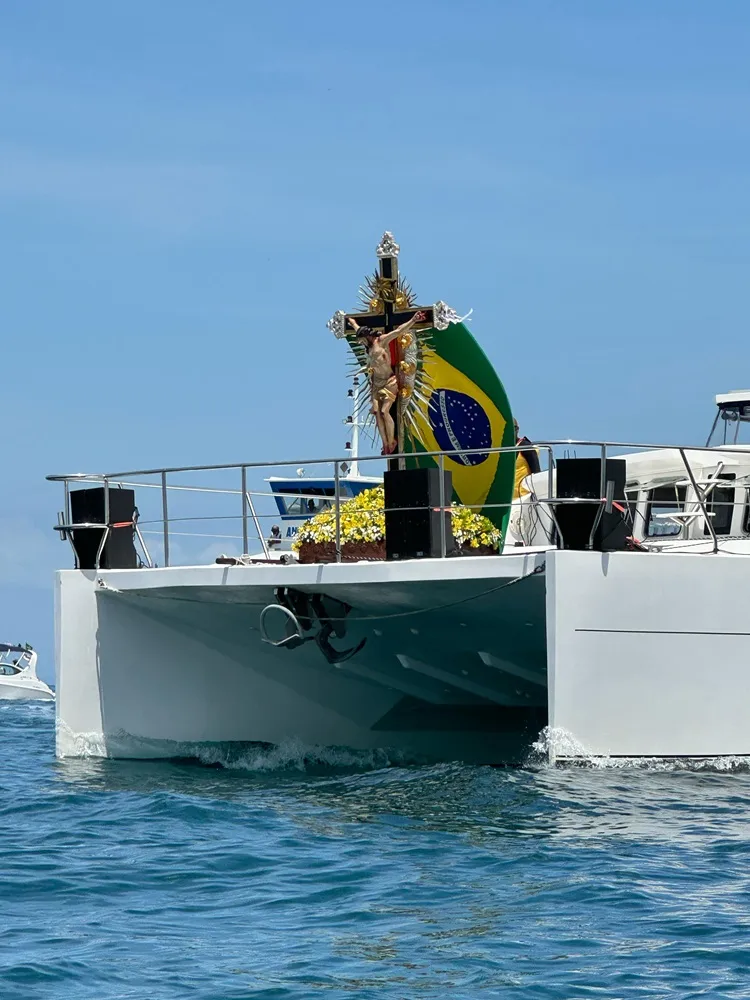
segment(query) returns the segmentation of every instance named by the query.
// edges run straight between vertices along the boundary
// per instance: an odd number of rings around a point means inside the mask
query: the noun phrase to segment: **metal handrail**
[[[72,482],[78,480],[102,481],[119,479],[126,476],[172,474],[182,472],[198,472],[294,466],[349,464],[350,458],[346,456],[330,458],[262,461],[174,467],[166,467],[95,474],[84,473],[52,474],[45,477],[48,481]],[[679,452],[680,450],[728,454],[748,455],[750,446],[704,446],[568,439],[532,441],[533,448],[546,450],[558,447],[595,447],[610,449],[668,450]],[[482,454],[517,453],[528,449],[528,444],[511,446],[483,447],[419,452],[419,458],[427,457]],[[382,455],[358,456],[358,461],[385,461]],[[387,459],[414,459],[415,455],[411,453],[395,453]]]
[[[81,482],[102,483],[105,491],[105,525],[109,520],[109,488],[125,485],[121,480],[143,476],[159,476],[160,483],[128,483],[129,486],[140,486],[160,489],[162,496],[162,531],[165,565],[169,567],[169,525],[168,490],[223,493],[229,495],[242,494],[243,548],[248,549],[248,513],[252,517],[260,543],[267,554],[268,549],[251,496],[276,496],[272,493],[247,490],[247,472],[251,469],[260,469],[307,466],[333,466],[334,481],[335,529],[336,560],[341,561],[341,529],[340,506],[342,499],[351,500],[341,494],[341,465],[351,459],[343,458],[302,459],[270,462],[251,462],[194,466],[168,467],[101,474],[77,473],[48,475],[46,480],[63,482],[65,489],[65,524],[70,525],[70,485]],[[684,464],[714,543],[714,551],[718,551],[718,541],[700,490],[685,453],[703,452],[713,455],[748,455],[748,447],[719,445],[714,447],[669,445],[632,442],[610,442],[568,439],[533,442],[533,447],[548,454],[548,497],[534,497],[534,505],[546,505],[552,522],[556,529],[558,546],[563,542],[554,509],[557,504],[582,502],[602,504],[598,517],[602,514],[607,492],[606,469],[608,450],[675,451]],[[556,498],[552,497],[555,459],[554,448],[599,448],[601,453],[600,499],[574,498]],[[240,470],[242,481],[240,490],[169,484],[167,477],[172,474],[229,471]],[[443,470],[446,456],[517,454],[527,449],[528,443],[490,448],[484,447],[421,452],[419,456],[437,458],[439,469]],[[383,461],[383,456],[358,456],[358,462]],[[442,475],[440,480],[441,510],[447,509]],[[445,525],[441,526],[441,555],[446,556]],[[401,454],[389,458],[415,458],[410,454]],[[101,551],[106,539],[106,532],[102,539]],[[509,504],[494,504],[499,508]],[[596,524],[592,530],[592,540],[596,529]]]
[[[139,520],[137,516],[132,520],[120,523],[86,522],[74,522],[63,520],[53,526],[53,530],[59,531],[62,539],[68,538],[72,542],[71,533],[77,530],[96,529],[103,531],[97,550],[95,561],[95,568],[99,569],[102,554],[106,543],[112,530],[127,527],[132,527],[134,533],[138,539],[145,559],[147,568],[153,568],[153,562],[139,526]]]
[[[253,520],[259,540],[262,546],[265,558],[269,558],[268,544],[261,530],[260,522],[251,497],[246,491],[243,497],[243,541],[247,542],[247,512],[248,508]],[[246,474],[243,468],[243,479]],[[247,545],[245,545],[245,552],[247,549]]]
[[[718,541],[714,526],[705,505],[704,497],[696,482],[694,475],[687,460],[684,449],[680,449],[680,455],[683,461],[697,500],[704,518],[704,522],[712,537],[713,543],[713,551],[715,554],[718,550]]]

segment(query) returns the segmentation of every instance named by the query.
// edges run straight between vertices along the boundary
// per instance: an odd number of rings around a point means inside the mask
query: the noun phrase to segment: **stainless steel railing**
[[[147,556],[147,565],[152,562],[140,533],[143,524],[160,522],[163,565],[170,566],[170,540],[177,535],[169,526],[177,521],[240,519],[243,552],[247,554],[250,540],[249,526],[252,522],[265,558],[269,558],[269,549],[260,519],[267,517],[280,518],[278,513],[267,515],[257,512],[255,499],[277,496],[273,492],[248,488],[248,473],[259,470],[332,467],[334,472],[321,478],[334,478],[334,495],[330,498],[335,509],[335,548],[337,561],[341,561],[341,504],[352,497],[342,495],[342,465],[350,463],[350,457],[267,462],[255,462],[169,467],[112,472],[100,474],[76,473],[50,475],[46,479],[64,484],[64,510],[55,529],[69,539],[74,528],[94,527],[71,521],[70,492],[72,485],[99,484],[104,487],[104,527],[110,530],[110,490],[125,487],[159,490],[161,500],[161,517],[140,521],[139,537]],[[750,453],[747,448],[723,446],[717,448],[564,439],[534,442],[533,446],[546,462],[547,495],[533,501],[545,508],[555,529],[556,545],[565,544],[554,510],[558,505],[568,503],[592,503],[591,498],[557,498],[553,496],[555,457],[558,450],[596,449],[601,463],[600,493],[598,519],[610,508],[612,499],[608,494],[606,471],[607,457],[625,457],[624,453],[664,450],[676,453],[684,466],[704,522],[711,537],[713,552],[718,551],[718,540],[706,502],[707,495],[701,487],[690,464],[687,453],[708,453],[712,456],[738,455],[746,457],[750,473]],[[169,493],[209,494],[240,498],[240,513],[202,518],[190,517],[178,518],[170,517]],[[520,452],[528,448],[528,444],[497,448],[479,448],[421,453],[422,457],[434,457],[441,473],[445,470],[445,459],[479,454],[488,455]],[[170,482],[170,476],[208,473],[239,474],[239,483],[231,487],[201,486]],[[440,509],[445,512],[450,506],[440,474]],[[358,457],[358,463],[384,463],[382,456]],[[441,554],[446,555],[446,527],[441,517]],[[321,500],[320,494],[305,494],[301,491],[293,496]],[[107,533],[103,532],[97,563],[101,557]],[[157,482],[143,482],[148,477],[155,477]],[[591,531],[591,543],[596,531],[596,524]],[[389,457],[411,459],[412,455]]]

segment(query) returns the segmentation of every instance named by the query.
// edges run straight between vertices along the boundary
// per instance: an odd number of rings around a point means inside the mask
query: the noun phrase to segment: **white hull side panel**
[[[0,700],[35,700],[50,701],[54,700],[54,693],[44,686],[32,686],[29,684],[25,685],[21,683],[15,684],[5,679],[0,678]]]
[[[554,552],[547,559],[547,614],[550,730],[553,757],[620,756],[699,757],[750,755],[750,558],[741,555]]]
[[[62,582],[61,647],[58,662],[58,756],[75,756],[88,752],[119,756],[171,756],[180,750],[174,744],[240,741],[282,742],[293,737],[311,743],[326,732],[344,742],[355,738],[355,729],[330,709],[315,706],[266,676],[131,605],[97,593],[93,581],[76,572]],[[218,631],[211,641],[222,642]],[[164,742],[161,748],[152,741]]]
[[[252,741],[275,744],[296,741],[312,746],[392,749],[438,759],[504,760],[508,738],[503,719],[536,713],[542,721],[529,736],[533,739],[546,720],[546,685],[543,574],[504,589],[505,584],[543,564],[543,555],[502,559],[449,560],[448,579],[424,564],[260,567],[207,567],[99,572],[62,571],[57,580],[57,751],[59,756],[188,756],[196,744]],[[331,595],[351,605],[359,616],[377,616],[422,607],[434,609],[408,618],[367,620],[330,642],[340,650],[367,638],[364,650],[340,665],[329,664],[314,641],[291,651],[261,643],[257,617],[280,585]],[[458,608],[434,611],[455,599]]]

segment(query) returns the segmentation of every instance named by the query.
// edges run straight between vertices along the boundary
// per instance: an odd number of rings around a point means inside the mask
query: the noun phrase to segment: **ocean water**
[[[213,766],[198,762],[55,761],[53,751],[54,707],[0,702],[2,860],[0,864],[0,1000],[140,998],[147,1000],[301,1000],[305,998],[583,998],[750,997],[750,770],[743,760],[689,769],[664,765],[552,768],[531,761],[527,769],[503,770],[450,764],[428,767],[393,767],[381,756],[311,753],[296,745],[269,752],[212,752]]]

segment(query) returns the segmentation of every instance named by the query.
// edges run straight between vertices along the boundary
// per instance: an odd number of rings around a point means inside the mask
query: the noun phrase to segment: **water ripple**
[[[0,773],[0,822],[5,833],[0,898],[5,948],[0,951],[1,1000],[134,998],[216,1000],[304,1000],[316,995],[334,998],[477,997],[561,998],[746,997],[750,963],[750,774],[746,768],[664,766],[551,769],[537,761],[524,770],[499,770],[450,764],[431,767],[401,766],[381,756],[303,748],[210,748],[197,763],[53,759],[53,706],[0,705],[0,741],[6,765]]]

